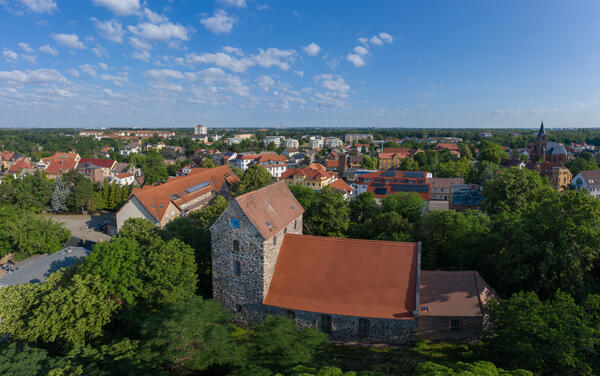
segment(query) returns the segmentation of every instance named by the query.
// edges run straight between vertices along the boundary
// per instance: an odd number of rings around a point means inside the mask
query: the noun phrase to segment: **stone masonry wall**
[[[368,335],[361,335],[359,332],[359,317],[338,315],[329,315],[331,318],[331,332],[329,336],[332,340],[343,341],[355,341],[365,343],[378,343],[401,344],[411,343],[415,341],[418,323],[418,319],[407,320],[397,319],[390,319],[368,318]],[[277,307],[268,307],[267,311],[272,314],[289,315],[293,314],[296,324],[300,328],[312,328],[319,329],[320,319],[322,314],[311,312],[296,310],[288,310]]]

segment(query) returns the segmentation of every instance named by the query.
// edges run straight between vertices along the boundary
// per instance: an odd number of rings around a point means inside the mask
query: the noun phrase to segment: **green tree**
[[[202,160],[202,164],[201,164],[203,168],[212,168],[216,167],[213,162],[212,158],[205,158],[203,159]]]
[[[307,231],[307,234],[325,236],[343,237],[349,227],[349,209],[348,202],[344,199],[342,194],[333,191],[326,187],[314,193],[314,199],[308,208],[305,207],[305,213],[303,221],[304,227]]]
[[[424,210],[426,203],[417,193],[412,192],[408,193],[404,192],[400,192],[385,197],[381,202],[383,212],[395,212],[408,219],[409,222],[416,224],[419,222]]]
[[[400,164],[399,169],[405,171],[417,171],[420,169],[419,164],[420,163],[411,158],[408,157],[403,159],[402,160]]]
[[[239,182],[235,184],[232,188],[234,195],[240,195],[257,189],[267,185],[273,182],[273,177],[263,166],[258,164],[254,164],[249,167],[243,174]]]
[[[255,326],[245,342],[249,357],[256,365],[280,372],[298,365],[313,365],[318,352],[328,341],[325,334],[312,328],[300,329],[296,328],[295,321],[289,317],[268,315],[263,323]]]
[[[377,169],[378,161],[377,157],[371,157],[367,155],[364,155],[361,163],[361,167],[365,169],[373,170]]]
[[[496,367],[492,362],[480,361],[472,363],[459,362],[451,367],[449,367],[429,361],[425,362],[419,363],[414,373],[415,376],[473,376],[477,375],[498,376],[533,376],[533,373],[529,371],[520,369],[516,370],[508,371]]]
[[[166,364],[169,369],[178,369],[179,373],[190,374],[194,372],[206,370],[213,366],[233,366],[242,364],[244,357],[244,348],[240,346],[233,336],[235,329],[230,323],[231,316],[217,303],[213,301],[204,301],[201,297],[195,296],[172,305],[166,306],[143,323],[141,332],[146,338],[146,343],[158,357],[158,361]]]
[[[64,358],[50,356],[46,350],[28,346],[27,344],[13,342],[3,344],[0,348],[0,374],[5,375],[34,376],[38,376],[47,375],[51,370],[66,366],[67,362]]]
[[[159,236],[159,230],[155,224],[148,220],[143,218],[128,218],[119,231],[118,237],[134,240],[142,247],[146,247],[150,245],[155,238]]]
[[[484,333],[483,353],[495,362],[508,369],[525,368],[538,374],[551,375],[592,375],[597,374],[598,369],[591,368],[593,364],[598,365],[598,354],[594,347],[598,345],[599,339],[586,309],[576,305],[572,297],[565,293],[558,291],[553,299],[543,303],[533,292],[520,292],[501,302],[492,301],[486,307],[491,324]]]
[[[71,194],[67,200],[70,210],[75,211],[79,211],[83,212],[87,208],[89,209],[92,204],[93,200],[94,188],[93,183],[83,175],[79,174],[73,187]]]
[[[487,200],[485,206],[485,210],[491,214],[496,214],[504,212],[517,212],[522,213],[529,211],[532,205],[547,197],[552,196],[554,192],[546,180],[542,179],[537,172],[526,169],[520,169],[517,167],[513,167],[501,170],[497,176],[487,182],[484,188],[483,195]]]
[[[299,185],[292,185],[288,187],[303,208],[306,210],[311,206],[315,198],[315,191],[311,188]]]
[[[379,207],[375,200],[374,194],[371,192],[364,192],[355,197],[349,204],[349,208],[350,210],[349,215],[350,219],[353,224],[359,224],[363,223],[378,213]]]
[[[495,164],[499,164],[503,158],[507,158],[508,154],[503,150],[501,145],[486,140],[481,143],[479,147],[479,155],[478,160],[481,162],[485,161],[490,162]]]
[[[573,176],[576,176],[579,172],[587,170],[595,170],[599,168],[592,153],[585,151],[581,153],[575,158],[570,160],[566,163],[566,167],[570,170]]]
[[[70,194],[70,190],[66,185],[62,177],[58,176],[54,181],[52,187],[51,204],[50,206],[52,211],[67,211],[67,199]]]
[[[14,203],[19,207],[26,210],[31,210],[35,212],[40,212],[47,208],[52,194],[52,187],[51,182],[47,179],[39,172],[34,172],[36,173],[26,175],[21,179],[17,179],[13,181],[14,193]]]

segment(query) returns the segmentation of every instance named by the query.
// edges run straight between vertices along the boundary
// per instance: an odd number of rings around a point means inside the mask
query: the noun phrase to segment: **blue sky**
[[[282,120],[285,126],[520,127],[537,127],[541,119],[550,127],[600,127],[600,1],[349,1],[219,0],[215,1],[91,0],[0,0],[0,126],[45,127],[143,126],[148,127],[190,126],[200,123],[210,126],[277,126]]]

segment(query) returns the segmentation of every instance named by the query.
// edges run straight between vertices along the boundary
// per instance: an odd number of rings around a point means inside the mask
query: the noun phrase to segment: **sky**
[[[600,123],[600,4],[597,0],[559,1],[501,0],[418,1],[216,0],[0,0],[0,127],[191,127],[196,124],[218,127],[273,126],[423,127],[534,128],[542,121],[549,127],[599,127]]]

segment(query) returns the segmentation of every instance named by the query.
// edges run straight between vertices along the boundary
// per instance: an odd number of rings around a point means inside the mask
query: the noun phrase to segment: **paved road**
[[[85,215],[58,215],[48,214],[47,216],[56,222],[61,222],[72,232],[72,236],[66,244],[68,246],[83,246],[90,249],[93,244],[100,241],[106,241],[112,237],[102,232],[93,230],[94,227],[100,224],[108,222],[114,225],[115,223],[115,218],[114,213],[101,213],[103,214]]]

